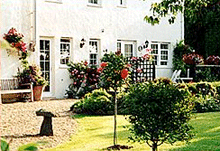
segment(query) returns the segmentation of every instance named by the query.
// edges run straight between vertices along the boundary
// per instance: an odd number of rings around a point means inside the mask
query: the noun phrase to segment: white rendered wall
[[[69,74],[66,67],[60,66],[59,62],[60,52],[60,37],[67,37],[71,38],[71,46],[72,44],[71,57],[72,61],[76,62],[89,59],[89,39],[91,38],[100,40],[101,51],[101,55],[103,55],[103,50],[108,49],[108,51],[115,51],[116,49],[117,40],[132,40],[137,42],[137,47],[144,44],[146,40],[150,41],[170,42],[172,48],[176,41],[180,41],[181,37],[181,28],[180,19],[179,15],[174,25],[170,25],[165,17],[159,25],[152,26],[144,21],[145,15],[150,14],[149,10],[152,3],[148,1],[136,0],[127,0],[126,7],[118,7],[118,0],[102,0],[102,3],[100,7],[96,7],[88,5],[88,0],[62,0],[62,3],[45,2],[45,0],[37,0],[36,7],[36,52],[32,53],[30,60],[39,63],[39,40],[42,38],[47,38],[51,40],[51,49],[52,47],[51,55],[52,59],[51,62],[52,78],[51,85],[52,91],[51,96],[59,98],[63,97],[66,89],[71,82],[69,78]],[[29,11],[31,12],[33,8],[33,4],[34,0],[30,1],[20,0],[12,1],[14,0],[1,0],[8,4],[9,6],[11,1],[13,7],[9,11],[5,5],[3,11],[6,12],[5,20],[3,20],[4,24],[1,34],[7,32],[10,27],[15,27],[25,35],[27,42],[34,38],[31,34],[29,29],[32,24],[34,27],[33,16],[27,16]],[[172,51],[169,55],[170,64],[166,67],[157,66],[157,77],[164,76],[169,77],[171,76],[172,60]],[[87,41],[83,48],[80,48],[80,42],[83,37]],[[23,9],[19,4],[14,4],[20,2],[28,8]],[[30,4],[30,9],[26,6]]]

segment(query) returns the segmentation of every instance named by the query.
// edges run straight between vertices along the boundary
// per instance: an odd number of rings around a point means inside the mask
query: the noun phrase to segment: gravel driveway
[[[76,121],[69,116],[71,113],[67,112],[70,108],[70,106],[77,100],[73,100],[67,99],[69,100],[56,100],[44,101],[30,102],[22,103],[24,102],[19,102],[8,104],[1,104],[1,136],[7,139],[7,141],[12,140],[10,144],[10,151],[17,151],[18,146],[32,142],[36,142],[40,141],[45,142],[49,142],[44,145],[39,146],[40,149],[49,148],[57,146],[57,145],[69,140],[71,134],[74,134],[76,129]],[[37,116],[35,112],[41,108],[48,110],[60,115],[59,117],[53,118],[53,130],[54,136],[39,136],[36,134],[39,134],[42,121],[43,121],[43,117]]]

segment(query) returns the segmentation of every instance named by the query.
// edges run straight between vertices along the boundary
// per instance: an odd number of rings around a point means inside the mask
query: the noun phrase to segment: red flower
[[[84,65],[87,66],[88,64],[87,60],[86,62],[85,60]]]
[[[122,79],[126,79],[128,75],[128,70],[127,69],[123,69],[121,72],[121,77]]]
[[[103,62],[100,64],[102,68],[106,67],[108,65],[107,62]]]
[[[101,67],[97,69],[97,72],[101,73],[103,71],[103,67],[102,69]]]

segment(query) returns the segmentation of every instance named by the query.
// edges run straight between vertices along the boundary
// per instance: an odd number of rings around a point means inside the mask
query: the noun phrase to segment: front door
[[[41,39],[40,42],[40,65],[43,77],[48,81],[49,85],[45,87],[43,95],[45,97],[50,97],[51,95],[51,85],[50,87],[51,81],[51,43],[50,39]]]

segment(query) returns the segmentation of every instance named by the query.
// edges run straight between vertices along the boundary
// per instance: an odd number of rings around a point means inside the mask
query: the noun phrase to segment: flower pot
[[[33,87],[33,89],[34,101],[41,101],[42,99],[42,94],[45,87],[46,86],[41,85],[37,85]]]

